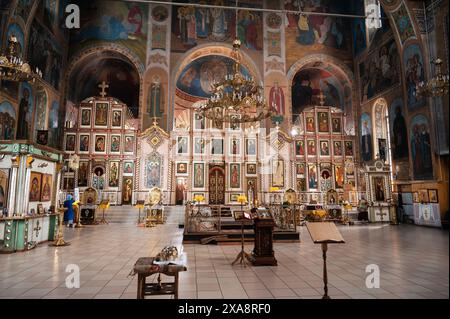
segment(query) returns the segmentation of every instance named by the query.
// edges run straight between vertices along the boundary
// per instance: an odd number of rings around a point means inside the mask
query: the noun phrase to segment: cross
[[[323,106],[325,102],[325,97],[326,97],[321,90],[319,96],[318,94],[319,101],[321,106]]]
[[[381,210],[380,211],[378,214],[380,217],[380,221],[383,221],[383,216],[387,215],[387,213],[386,213]]]
[[[154,117],[152,118],[153,122],[153,126],[158,126],[158,118],[156,117]]]
[[[105,90],[105,89],[109,88],[109,86],[104,80],[102,83],[97,86],[101,89],[100,96],[104,98],[107,94]]]
[[[39,221],[37,221],[37,226],[34,228],[32,229],[36,231],[36,237],[40,236],[39,235],[39,231],[41,230],[41,227],[39,225]]]

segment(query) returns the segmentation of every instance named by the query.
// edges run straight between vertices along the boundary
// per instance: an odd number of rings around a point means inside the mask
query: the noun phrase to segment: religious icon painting
[[[256,175],[257,171],[257,164],[255,163],[247,163],[246,166],[246,175]]]
[[[230,194],[230,202],[236,202],[238,201],[238,197],[241,195],[238,193],[234,193]]]
[[[413,203],[419,203],[419,194],[418,192],[414,192],[413,195]]]
[[[169,13],[168,14],[168,10],[166,7],[158,5],[153,8],[151,14],[153,19],[157,22],[161,22],[165,21],[168,17]]]
[[[194,130],[204,130],[206,127],[206,121],[205,117],[204,117],[197,113],[195,113],[194,118]]]
[[[284,187],[284,161],[280,159],[277,159],[272,161],[272,187]]]
[[[188,152],[188,137],[178,137],[177,140],[177,154],[187,154]]]
[[[256,155],[256,139],[246,139],[246,155]]]
[[[109,187],[118,187],[119,185],[119,172],[120,162],[118,161],[111,161],[109,167]]]
[[[330,155],[329,142],[330,141],[325,140],[321,140],[320,143],[320,155],[323,156],[328,156]]]
[[[30,179],[30,188],[29,201],[31,202],[35,202],[40,201],[41,197],[42,174],[37,172],[31,172]]]
[[[215,139],[214,137],[211,141],[211,154],[214,155],[222,155],[223,153],[223,139]]]
[[[354,155],[353,146],[353,141],[345,141],[345,156],[352,156]]]
[[[299,192],[305,192],[307,190],[306,183],[306,178],[298,178],[296,184],[298,193]]]
[[[70,190],[68,191],[74,190],[74,178],[72,177],[64,177],[64,181],[62,186],[64,190]]]
[[[96,103],[95,108],[95,125],[98,126],[107,126],[108,110],[108,103]]]
[[[117,109],[114,109],[111,115],[112,119],[111,118],[112,127],[121,127],[122,125],[122,110]]]
[[[305,163],[297,163],[296,166],[296,175],[299,176],[304,177],[305,175]]]
[[[66,134],[65,145],[65,150],[70,152],[74,152],[75,150],[75,142],[76,134]]]
[[[188,163],[186,162],[177,162],[176,165],[176,171],[177,175],[188,175]]]
[[[306,118],[306,132],[313,133],[315,133],[315,121],[314,116],[310,115],[307,115]]]
[[[233,137],[230,139],[229,150],[229,154],[232,155],[240,155],[240,140],[237,138]]]
[[[234,115],[230,115],[230,130],[236,131],[234,130],[240,130],[241,128],[241,124],[239,123],[241,116],[237,114],[232,114]]]
[[[37,144],[43,145],[47,145],[48,143],[49,131],[47,130],[37,130],[37,135],[36,140]]]
[[[432,203],[436,203],[440,202],[438,200],[438,190],[436,189],[428,189],[428,194],[429,202]]]
[[[133,185],[133,178],[131,177],[123,177],[122,184],[122,204],[131,204],[132,199]]]
[[[332,174],[332,167],[330,163],[321,163],[320,166],[320,188],[321,192],[325,193],[333,187]]]
[[[9,169],[0,169],[0,209],[6,207],[7,207],[8,192],[9,184]]]
[[[135,137],[132,135],[125,135],[124,142],[124,152],[127,153],[131,154],[134,153],[135,143]]]
[[[37,207],[37,214],[38,214],[40,215],[45,213],[44,208],[42,204],[38,204]]]
[[[328,112],[319,112],[317,113],[318,123],[318,131],[323,133],[327,133],[330,131],[329,128],[329,121]]]
[[[42,177],[41,197],[40,201],[43,202],[47,202],[51,201],[52,189],[52,183],[53,183],[51,174],[43,174]]]
[[[426,189],[419,189],[418,192],[419,202],[422,203],[428,203],[430,202],[429,197],[428,190]]]
[[[79,137],[79,152],[82,153],[88,153],[89,151],[90,135],[82,134]]]
[[[344,186],[344,169],[342,165],[335,165],[334,169],[335,177],[335,188],[338,189],[342,189]]]
[[[194,163],[193,166],[193,188],[204,188],[205,186],[205,176],[204,178],[205,172],[205,164],[203,163]]]
[[[332,120],[332,132],[335,133],[341,133],[341,118],[335,117],[333,117]]]
[[[106,135],[98,134],[95,135],[94,147],[94,151],[98,153],[105,153],[106,151]]]
[[[334,141],[333,144],[333,155],[336,156],[342,156],[342,142],[340,141]]]
[[[295,143],[295,148],[296,156],[304,156],[305,154],[305,145],[303,140],[297,140]]]
[[[373,176],[372,179],[372,197],[373,201],[380,202],[384,202],[387,198],[386,199],[385,188],[385,180],[383,176]]]
[[[198,137],[194,138],[194,153],[197,154],[204,154],[205,152],[205,139],[203,138]]]
[[[90,127],[91,125],[91,109],[89,108],[82,108],[81,111],[81,119],[80,126],[83,127]]]
[[[314,140],[307,140],[307,148],[308,156],[315,156],[317,154],[316,149],[316,141]]]
[[[132,161],[124,161],[123,172],[125,174],[133,174],[134,168],[134,162]]]
[[[78,170],[78,187],[87,187],[88,185],[88,176],[89,162],[87,161],[80,161],[79,167]]]
[[[317,165],[315,164],[308,164],[308,185],[310,190],[313,189],[317,189],[318,183],[317,169]]]
[[[237,189],[241,187],[240,182],[241,178],[240,165],[239,163],[230,163],[229,183],[230,188],[232,188]]]
[[[110,152],[113,153],[120,153],[120,142],[121,136],[119,135],[111,135],[110,142]]]

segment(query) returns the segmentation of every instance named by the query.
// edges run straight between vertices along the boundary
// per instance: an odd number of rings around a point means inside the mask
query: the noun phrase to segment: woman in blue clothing
[[[73,205],[74,201],[72,195],[68,194],[67,197],[66,201],[64,201],[64,207],[67,208],[67,209],[64,214],[64,221],[66,225],[72,228],[73,226],[74,212]]]

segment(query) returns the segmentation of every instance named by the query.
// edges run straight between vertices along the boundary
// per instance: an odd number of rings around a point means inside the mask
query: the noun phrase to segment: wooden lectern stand
[[[333,222],[307,222],[306,225],[312,239],[315,244],[322,244],[323,260],[323,272],[324,290],[324,294],[322,299],[331,299],[328,295],[327,278],[326,256],[327,248],[329,243],[346,243],[336,226]]]

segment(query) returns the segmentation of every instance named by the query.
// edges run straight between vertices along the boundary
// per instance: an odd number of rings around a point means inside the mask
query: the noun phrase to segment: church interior
[[[0,0],[0,298],[67,299],[318,299],[449,299],[449,191],[448,0],[212,0],[136,1]]]

